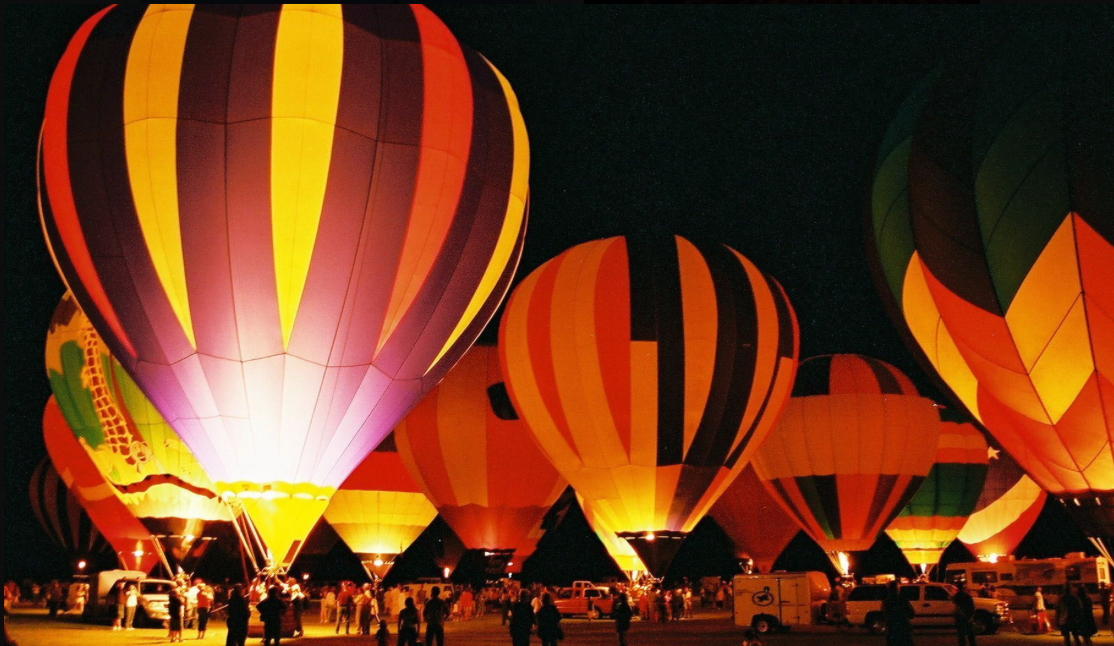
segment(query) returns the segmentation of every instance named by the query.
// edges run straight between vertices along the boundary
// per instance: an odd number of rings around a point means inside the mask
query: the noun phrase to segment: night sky
[[[946,402],[903,345],[873,288],[861,240],[865,198],[876,149],[886,125],[915,83],[950,55],[1028,24],[1068,18],[1114,24],[1109,8],[1005,7],[754,7],[432,6],[434,10],[461,40],[488,57],[514,86],[529,132],[531,148],[530,217],[518,279],[569,246],[591,239],[645,231],[672,232],[731,245],[781,281],[800,320],[801,358],[833,352],[858,352],[888,361],[910,375],[924,394]],[[4,578],[51,574],[65,569],[65,558],[52,548],[31,513],[26,496],[30,473],[44,454],[41,414],[50,392],[42,361],[47,322],[63,290],[43,243],[36,205],[35,145],[51,71],[72,34],[99,5],[4,7],[5,179],[5,273]],[[1019,552],[1043,557],[1085,547],[1086,542],[1059,508],[1050,505]],[[786,567],[821,567],[827,559],[805,545],[783,559]],[[870,567],[885,568],[894,561],[892,544],[878,548]],[[695,547],[678,557],[678,564],[700,569]],[[720,545],[713,527],[695,541]],[[545,556],[560,560],[561,549],[551,545]],[[495,320],[483,336],[494,340]]]

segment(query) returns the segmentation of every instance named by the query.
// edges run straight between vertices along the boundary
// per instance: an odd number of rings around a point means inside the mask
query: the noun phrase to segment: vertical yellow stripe
[[[426,369],[427,373],[436,365],[472,322],[493,291],[510,260],[520,231],[524,225],[526,199],[528,190],[529,162],[529,145],[526,130],[517,99],[509,83],[501,73],[485,59],[500,82],[506,97],[512,125],[513,141],[513,164],[507,208],[500,234],[491,258],[477,288],[460,319],[441,350]]]
[[[129,179],[140,227],[156,273],[187,338],[195,345],[184,267],[178,203],[176,139],[179,84],[186,39],[194,5],[151,5],[138,25],[129,51],[125,74],[123,107],[125,147]]]
[[[272,105],[271,184],[272,233],[277,294],[284,347],[288,344],[308,274],[319,224],[329,171],[340,92],[343,60],[343,23],[340,5],[287,4],[281,11],[276,39]]]

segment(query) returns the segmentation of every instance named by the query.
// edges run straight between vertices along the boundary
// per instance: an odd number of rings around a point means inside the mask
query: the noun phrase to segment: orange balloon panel
[[[974,510],[958,535],[958,539],[966,545],[971,552],[981,559],[1012,554],[1036,520],[1043,508],[1047,495],[1033,480],[1029,478],[1008,454],[992,448],[989,453],[989,466],[985,485]]]
[[[872,358],[847,354],[816,357],[802,362],[789,404],[753,460],[759,478],[813,539],[829,552],[866,550],[915,493],[933,465],[941,425],[934,402],[919,396],[911,381],[893,366]]]
[[[649,239],[615,237],[580,244],[552,259],[521,282],[509,300],[500,328],[500,350],[511,396],[546,455],[608,526],[619,532],[689,532],[748,461],[780,411],[791,387],[797,354],[797,327],[794,313],[780,285],[737,252],[723,245],[698,245],[678,236]]]
[[[758,572],[769,572],[778,557],[800,530],[795,520],[788,516],[778,502],[771,497],[757,476],[753,468],[748,466],[727,489],[710,511],[712,517],[734,543],[738,559],[749,558]]]
[[[123,567],[149,572],[158,564],[157,546],[149,531],[130,512],[114,486],[107,481],[77,437],[72,432],[52,395],[46,406],[43,418],[44,441],[52,463],[70,492],[76,495],[96,527],[114,548]]]
[[[954,394],[1042,488],[1058,497],[1090,536],[1114,537],[1114,286],[1114,195],[1111,191],[1114,142],[1108,35],[1102,26],[1076,25],[1070,31],[1022,30],[998,46],[936,70],[907,100],[888,129],[879,152],[872,190],[872,254],[877,260],[884,297],[918,349]]]
[[[586,520],[620,570],[626,573],[633,573],[646,572],[647,568],[628,541],[618,537],[613,529],[607,526],[606,521],[598,514],[594,510],[589,503],[577,493],[577,500],[584,514]]]
[[[507,398],[495,347],[475,346],[396,428],[395,438],[401,460],[436,509],[469,549],[514,550],[522,546],[567,485],[538,448]]]
[[[387,572],[383,565],[394,561],[393,557],[405,551],[436,517],[437,511],[405,468],[396,448],[393,435],[389,435],[352,473],[333,496],[323,516],[354,553],[377,570],[380,577]]]

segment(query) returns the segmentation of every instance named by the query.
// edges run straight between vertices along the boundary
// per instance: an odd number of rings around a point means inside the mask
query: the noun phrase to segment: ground
[[[54,621],[49,620],[43,610],[18,610],[8,619],[9,634],[22,646],[136,646],[166,642],[166,632],[160,629],[139,629],[129,632],[111,632],[107,626],[83,624],[79,618],[62,617]],[[732,624],[730,616],[723,612],[699,613],[695,619],[667,625],[634,622],[627,641],[633,646],[651,645],[658,646],[690,644],[704,646],[737,645],[741,643],[742,631]],[[509,635],[497,617],[489,616],[466,622],[451,623],[446,628],[446,642],[449,646],[466,645],[510,645]],[[793,631],[789,633],[768,636],[765,641],[770,646],[797,644],[822,644],[826,646],[883,646],[883,638],[856,630],[842,633]],[[613,622],[567,619],[562,622],[566,637],[562,645],[577,646],[611,645],[617,643]],[[334,636],[332,627],[319,623],[307,613],[307,637],[282,641],[307,646],[336,646],[373,643],[369,638]],[[1008,629],[992,637],[979,637],[979,643],[999,646],[1022,645],[1051,645],[1063,643],[1058,635],[1041,636],[1021,635]],[[913,640],[918,646],[955,645],[955,632],[940,630],[916,632]],[[185,630],[186,644],[224,645],[225,633],[223,622],[213,622],[205,640],[196,640],[196,631]],[[1109,632],[1105,631],[1095,638],[1094,644],[1114,644]],[[255,646],[261,642],[253,637],[247,644]],[[396,641],[392,625],[392,645]],[[541,643],[535,638],[533,644]]]

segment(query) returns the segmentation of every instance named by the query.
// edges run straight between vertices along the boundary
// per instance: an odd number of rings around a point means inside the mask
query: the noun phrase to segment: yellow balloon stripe
[[[191,344],[196,347],[185,274],[179,216],[176,143],[179,82],[188,29],[194,5],[151,5],[137,27],[129,52],[125,74],[123,107],[125,144],[128,172],[137,216],[154,268],[171,306]]]
[[[319,224],[329,172],[340,92],[343,60],[344,25],[339,4],[329,5],[284,5],[280,15],[275,50],[272,108],[271,185],[272,233],[277,293],[284,348],[288,345],[307,278]]]

